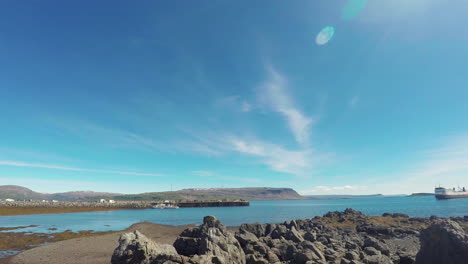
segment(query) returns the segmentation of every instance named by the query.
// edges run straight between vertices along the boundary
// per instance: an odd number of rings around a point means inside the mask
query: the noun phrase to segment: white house
[[[99,202],[101,203],[105,203],[108,202],[104,199],[100,199]]]
[[[7,198],[6,200],[5,198],[5,202],[16,202],[14,201],[16,200]]]
[[[109,200],[110,205],[111,204],[115,204],[116,203],[115,200]]]
[[[58,203],[58,201],[56,200],[52,200],[52,203]]]

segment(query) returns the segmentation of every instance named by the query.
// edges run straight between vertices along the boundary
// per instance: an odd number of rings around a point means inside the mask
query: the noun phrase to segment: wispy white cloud
[[[353,108],[354,107],[359,103],[360,97],[358,96],[353,96],[349,101],[349,107]]]
[[[284,117],[287,122],[288,126],[297,142],[303,145],[307,145],[309,141],[310,131],[310,127],[315,121],[315,119],[304,114],[295,104],[287,90],[287,81],[285,77],[277,71],[275,69],[272,65],[268,65],[267,69],[268,71],[269,77],[260,87],[260,101],[265,104],[274,111],[279,113]]]
[[[299,191],[299,193],[303,195],[324,194],[352,194],[356,192],[357,191],[364,191],[368,190],[368,186],[349,185],[346,185],[342,186],[317,186],[311,189]]]
[[[362,174],[358,184],[337,186],[318,186],[300,191],[303,194],[367,194],[371,193],[394,194],[408,194],[420,192],[433,192],[435,186],[441,185],[447,187],[463,186],[468,187],[468,135],[449,137],[442,140],[434,140],[432,146],[422,151],[415,151],[419,154],[408,164],[401,164],[402,169],[398,172],[390,174],[384,172],[378,173],[373,172],[370,176]]]
[[[192,174],[199,176],[206,177],[211,177],[216,175],[216,173],[211,171],[203,170],[195,170],[197,171],[192,171]]]
[[[218,180],[223,180],[230,181],[238,183],[258,183],[262,182],[262,180],[257,178],[234,177],[231,176],[221,175],[215,172],[206,170],[198,170],[196,171],[192,171],[191,173],[198,176],[205,177],[212,177],[217,179]]]
[[[7,166],[24,167],[28,167],[41,168],[59,170],[72,171],[89,172],[93,172],[111,174],[128,175],[143,176],[152,177],[156,177],[165,176],[162,174],[148,173],[144,173],[124,171],[104,170],[92,169],[73,167],[62,166],[49,164],[30,163],[26,162],[5,160],[0,160],[0,165]]]
[[[247,102],[248,101],[243,101],[241,105],[241,111],[244,112],[250,112],[252,109],[252,105]]]
[[[404,193],[408,194],[416,192],[433,192],[434,187],[440,184],[447,187],[464,186],[468,187],[468,136],[464,135],[445,139],[445,143],[440,143],[439,147],[435,146],[428,150],[421,152],[424,154],[409,168],[395,175],[387,175],[383,174],[377,177],[381,179],[379,183],[373,185],[372,188],[380,192],[390,194],[399,194]]]
[[[395,20],[399,20],[404,18],[408,18],[415,19],[422,15],[427,14],[428,10],[438,8],[443,8],[440,6],[446,2],[442,1],[437,1],[415,0],[410,1],[402,0],[395,0],[391,1],[368,1],[367,3],[366,10],[368,10],[363,17],[363,20],[367,22],[380,23],[386,22],[388,24],[389,20],[394,22]]]
[[[297,150],[290,150],[275,144],[268,143],[258,140],[246,140],[232,137],[229,142],[235,152],[258,157],[261,163],[269,166],[274,171],[292,174],[303,177],[310,176],[317,165],[328,163],[334,155],[330,154],[322,154],[314,153],[311,149]]]
[[[253,106],[249,102],[238,95],[231,95],[233,96],[228,96],[220,98],[215,101],[215,105],[218,106],[226,107],[234,109],[237,111],[242,112],[249,112],[252,110]]]
[[[468,186],[468,160],[468,136],[460,136],[449,139],[444,146],[426,151],[422,162],[419,162],[416,168],[411,172],[407,173],[409,177],[423,181],[428,181],[434,184],[437,182],[449,184],[464,184]]]
[[[218,157],[223,155],[224,154],[224,150],[215,145],[210,142],[202,142],[195,139],[196,140],[183,140],[178,142],[174,142],[173,145],[173,151],[179,151],[183,153],[196,153],[205,155]]]
[[[112,127],[79,119],[70,118],[48,117],[43,120],[49,124],[51,128],[55,128],[56,132],[69,134],[81,139],[96,142],[96,144],[109,146],[115,148],[130,148],[148,151],[168,149],[168,145],[166,142],[149,137],[135,132],[131,132],[123,129]]]

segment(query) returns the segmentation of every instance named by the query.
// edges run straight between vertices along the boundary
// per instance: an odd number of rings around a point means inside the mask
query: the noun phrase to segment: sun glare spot
[[[330,26],[327,26],[320,31],[316,38],[316,44],[319,45],[324,45],[326,44],[333,38],[335,31],[334,27]]]

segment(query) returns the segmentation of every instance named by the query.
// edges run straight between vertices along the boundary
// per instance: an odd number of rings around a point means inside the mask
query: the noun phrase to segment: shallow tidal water
[[[266,223],[282,222],[286,220],[311,218],[322,215],[330,211],[342,211],[346,208],[350,207],[369,215],[380,215],[386,212],[393,213],[404,213],[414,217],[426,217],[434,215],[444,217],[468,215],[468,199],[442,200],[436,200],[432,195],[422,197],[393,197],[323,200],[299,200],[277,201],[252,201],[249,207],[222,207],[200,208],[182,208],[175,210],[148,209],[144,210],[123,210],[98,212],[73,213],[38,215],[0,216],[0,227],[11,227],[37,225],[37,227],[31,227],[7,231],[11,232],[52,233],[68,230],[76,232],[86,230],[102,231],[121,230],[126,228],[135,223],[146,221],[161,224],[170,225],[199,224],[205,215],[214,215],[226,225],[235,226],[245,223],[251,223],[255,222]],[[57,230],[48,230],[52,228]]]

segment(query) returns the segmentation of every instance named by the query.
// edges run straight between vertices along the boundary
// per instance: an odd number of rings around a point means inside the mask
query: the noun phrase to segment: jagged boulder
[[[388,256],[390,253],[390,251],[387,245],[384,243],[375,238],[368,236],[364,241],[364,247],[369,247],[374,248],[384,254]]]
[[[244,229],[240,229],[235,235],[236,238],[240,243],[243,248],[247,246],[249,244],[253,244],[259,240],[256,235],[252,233],[247,231]]]
[[[252,224],[242,224],[239,229],[241,231],[246,231],[251,233],[258,237],[266,236],[268,234],[275,228],[275,224],[263,224],[256,223]]]
[[[285,234],[285,238],[294,242],[298,243],[304,241],[304,239],[302,235],[298,232],[294,226],[292,226],[289,231]]]
[[[438,263],[451,264],[457,264],[468,263],[468,236],[459,224],[453,221],[447,219],[445,220],[439,220],[421,232],[420,238],[421,244],[421,248],[416,257],[416,264],[434,264]]]
[[[174,243],[175,248],[179,254],[190,257],[190,263],[209,264],[246,264],[246,258],[240,244],[237,240],[216,217],[212,216],[204,216],[203,224],[199,227],[186,230],[178,237]]]
[[[138,231],[134,231],[134,232],[122,234],[119,240],[119,245],[114,252],[111,261],[112,264],[168,264],[183,263],[183,259],[177,252],[173,246],[169,245],[161,245],[156,243],[149,239]]]

